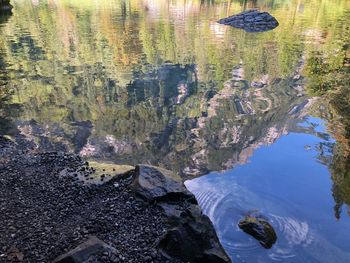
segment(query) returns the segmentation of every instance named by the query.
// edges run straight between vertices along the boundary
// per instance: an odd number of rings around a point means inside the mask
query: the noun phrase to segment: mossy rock
[[[264,218],[260,217],[247,216],[242,220],[240,221],[238,225],[240,229],[244,230],[243,231],[257,239],[262,246],[267,249],[271,248],[276,242],[277,240],[277,236],[275,231],[271,224]]]

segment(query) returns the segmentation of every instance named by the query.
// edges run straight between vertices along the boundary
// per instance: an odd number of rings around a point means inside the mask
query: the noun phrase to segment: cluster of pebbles
[[[108,163],[104,163],[93,161],[87,161],[81,165],[77,169],[77,167],[63,169],[60,173],[61,176],[70,176],[80,181],[91,184],[101,184],[110,180],[115,176],[119,174],[123,174],[135,168],[127,165],[119,165]]]
[[[106,177],[110,177],[113,175],[102,173],[101,175],[97,176],[96,173],[96,168],[92,167],[89,166],[89,162],[85,162],[85,165],[77,169],[72,168],[63,170],[62,172],[62,176],[66,171],[67,174],[72,176],[78,179],[92,180],[95,181],[98,177],[102,183],[104,181]],[[115,167],[114,169],[113,167],[113,171],[116,171]],[[101,171],[105,172],[105,168]]]

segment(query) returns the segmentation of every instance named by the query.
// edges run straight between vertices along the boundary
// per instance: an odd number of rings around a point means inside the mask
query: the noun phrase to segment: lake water
[[[350,262],[350,221],[348,209],[350,202],[350,157],[349,111],[350,49],[350,0],[233,1],[161,0],[13,0],[13,15],[0,15],[0,134],[10,136],[20,144],[24,140],[40,151],[62,150],[76,153],[89,160],[127,164],[147,163],[167,168],[187,179],[186,185],[196,196],[205,213],[210,217],[226,250],[234,262]],[[270,12],[279,22],[279,26],[273,30],[261,33],[251,33],[216,23],[218,19],[252,8]],[[237,227],[237,222],[253,209],[270,219],[278,235],[277,243],[268,251]]]
[[[234,262],[270,262],[274,261],[289,262],[348,262],[350,258],[350,252],[348,243],[350,226],[348,216],[337,221],[334,209],[335,204],[332,195],[332,182],[326,161],[332,153],[331,145],[334,141],[330,138],[323,138],[322,130],[324,126],[318,119],[308,118],[305,124],[312,125],[317,125],[320,134],[311,134],[290,130],[288,135],[282,137],[270,146],[263,146],[255,151],[248,163],[221,173],[216,172],[187,182],[187,186],[196,196],[205,214],[209,216],[216,227],[221,240],[226,250],[232,257]],[[257,241],[252,238],[248,238],[246,234],[240,230],[237,224],[250,211],[257,211],[269,219],[276,231],[278,239],[272,249],[263,249]]]

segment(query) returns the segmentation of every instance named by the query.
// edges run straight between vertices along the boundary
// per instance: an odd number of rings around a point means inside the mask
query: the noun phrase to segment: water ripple
[[[234,262],[249,262],[248,259],[251,259],[252,255],[257,255],[256,262],[263,262],[262,258],[268,258],[273,261],[292,262],[297,253],[297,249],[311,245],[314,241],[314,234],[311,228],[307,222],[294,217],[293,215],[297,214],[297,209],[292,203],[287,200],[282,200],[270,193],[261,191],[257,193],[253,193],[235,183],[228,186],[219,186],[215,188],[210,187],[204,183],[196,184],[194,180],[185,184],[195,195],[204,213],[211,219],[217,230],[219,236],[225,249],[230,256],[234,255]],[[278,236],[278,240],[272,249],[268,250],[263,249],[259,243],[254,239],[241,231],[238,226],[238,222],[246,215],[253,211],[260,214],[267,218],[269,222],[273,225]],[[229,191],[225,190],[229,187]]]

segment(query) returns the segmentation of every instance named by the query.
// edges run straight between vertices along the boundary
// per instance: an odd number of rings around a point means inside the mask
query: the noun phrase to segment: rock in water
[[[277,240],[277,236],[274,229],[273,228],[269,222],[265,219],[261,217],[256,217],[248,216],[239,222],[238,226],[245,232],[249,234],[259,241],[262,246],[267,249],[271,248],[276,241]]]
[[[219,20],[218,23],[231,26],[242,29],[248,32],[262,32],[274,29],[279,25],[278,21],[272,16],[266,12],[260,12],[257,10],[249,10],[238,14],[225,18]]]
[[[222,247],[211,222],[207,216],[203,215],[199,206],[193,194],[187,190],[182,181],[169,171],[156,167],[145,165],[138,165],[132,175],[130,187],[137,195],[149,202],[155,203],[161,207],[168,221],[169,228],[159,240],[158,248],[164,253],[171,257],[180,259],[185,262],[198,263],[230,263],[231,261]]]

